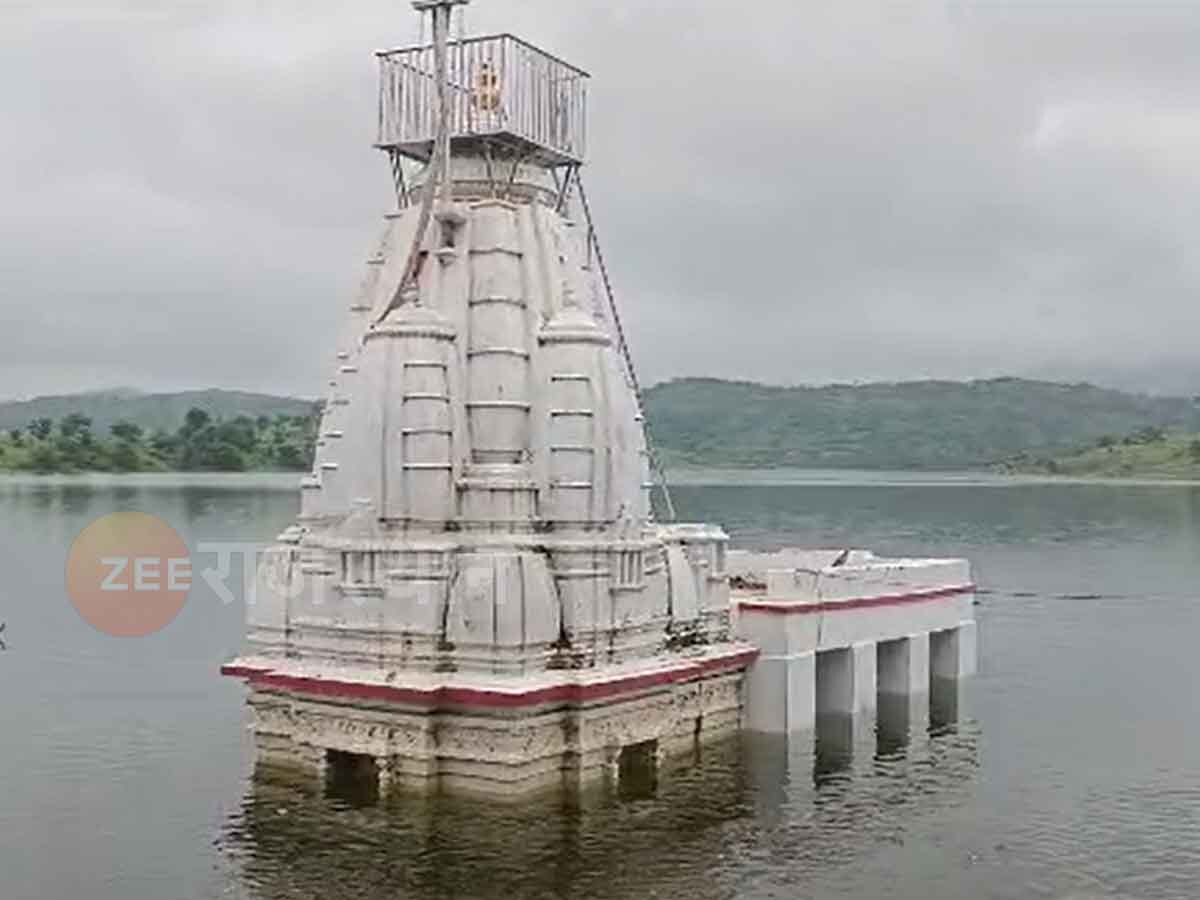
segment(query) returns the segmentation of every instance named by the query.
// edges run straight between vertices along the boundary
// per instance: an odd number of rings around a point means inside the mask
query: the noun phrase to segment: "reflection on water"
[[[741,736],[705,748],[698,759],[668,766],[652,784],[642,783],[632,795],[597,789],[579,796],[557,795],[511,805],[411,794],[398,795],[381,804],[370,796],[347,794],[347,784],[320,786],[290,782],[273,770],[256,770],[240,809],[226,825],[221,844],[241,882],[262,900],[321,898],[577,897],[598,900],[660,896],[724,897],[733,895],[758,868],[754,860],[786,860],[789,878],[799,881],[833,864],[849,862],[881,841],[902,841],[907,810],[955,803],[978,768],[978,731],[972,722],[962,732],[922,738],[885,758],[858,746],[847,725],[834,767],[822,746],[826,734],[797,738]],[[873,743],[872,728],[859,726]]]
[[[885,759],[890,757],[903,755],[907,748],[914,719],[913,712],[913,704],[910,698],[897,695],[885,695],[878,698],[876,733],[876,756]]]
[[[932,681],[930,697],[930,709],[929,714],[931,735],[953,733],[957,728],[962,711],[963,700],[969,693],[957,690],[957,685],[951,680],[940,679],[935,677]]]
[[[722,522],[742,547],[865,545],[891,554],[936,553],[971,557],[980,585],[981,675],[962,696],[934,691],[925,708],[885,699],[872,723],[823,722],[816,740],[745,739],[707,750],[698,763],[622,795],[504,807],[408,797],[384,807],[344,783],[327,791],[254,777],[242,686],[216,673],[242,641],[241,573],[235,570],[230,606],[199,584],[180,617],[162,633],[139,641],[114,641],[85,625],[64,597],[63,567],[71,540],[95,517],[124,508],[161,516],[189,541],[270,541],[297,513],[296,477],[187,478],[141,476],[103,479],[0,479],[0,620],[8,623],[0,666],[0,893],[3,900],[214,900],[218,898],[663,897],[811,897],[823,900],[1012,900],[1113,897],[1195,900],[1200,879],[1200,718],[1192,714],[1200,671],[1200,487],[919,483],[844,478],[838,483],[677,488],[673,493],[683,519]]]

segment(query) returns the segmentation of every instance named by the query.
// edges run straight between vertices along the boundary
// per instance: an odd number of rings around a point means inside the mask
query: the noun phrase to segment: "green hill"
[[[1141,396],[1079,383],[1070,385],[1010,378],[966,382],[931,381],[789,388],[709,379],[682,379],[659,384],[647,391],[644,403],[655,441],[667,463],[715,466],[788,466],[818,468],[911,469],[959,469],[985,467],[1020,453],[1045,458],[1093,443],[1106,435],[1125,435],[1150,426],[1177,431],[1200,431],[1200,409],[1192,398]]]
[[[315,401],[253,393],[210,389],[173,393],[143,393],[129,388],[69,395],[40,397],[25,401],[0,402],[0,431],[27,427],[34,419],[47,418],[57,422],[76,412],[91,418],[93,432],[106,435],[111,426],[121,421],[131,422],[148,431],[174,431],[182,425],[189,409],[201,409],[214,419],[229,420],[242,416],[257,419],[261,416],[308,416],[314,411]]]
[[[995,467],[999,472],[1058,475],[1072,477],[1101,478],[1143,478],[1200,480],[1200,434],[1167,433],[1157,428],[1146,428],[1120,438],[1105,436],[1095,444],[1049,457],[1045,457],[1022,453],[1003,461]]]
[[[656,385],[645,394],[646,410],[656,444],[669,465],[890,469],[978,469],[1000,464],[1024,472],[1095,445],[1106,436],[1134,435],[1145,429],[1164,429],[1172,446],[1170,466],[1189,465],[1191,444],[1177,435],[1200,432],[1200,405],[1190,398],[1138,395],[1086,385],[1003,378],[969,382],[932,381],[788,388],[710,379],[683,379]],[[59,465],[117,467],[123,452],[129,465],[194,468],[302,468],[310,458],[315,402],[260,394],[212,390],[155,395],[124,390],[42,398],[0,405],[0,440],[13,446],[0,447],[0,468],[38,467],[35,451],[40,451],[44,470],[58,453]],[[1086,464],[1141,475],[1142,457],[1168,452],[1158,447],[1109,453]],[[53,420],[54,435],[43,448],[33,434],[8,436],[38,419]],[[60,433],[74,413],[90,418],[90,436]],[[140,439],[110,437],[112,424],[130,422],[145,432]],[[203,410],[212,421],[201,427],[184,427],[191,409]],[[1106,445],[1134,446],[1115,436]],[[92,441],[113,444],[90,451]]]
[[[0,430],[0,471],[24,471],[42,474],[96,472],[306,470],[311,466],[318,424],[316,403],[255,395],[210,391],[148,397],[124,391],[51,398],[18,405],[10,415],[33,415],[26,425]],[[56,419],[50,414],[70,410]]]

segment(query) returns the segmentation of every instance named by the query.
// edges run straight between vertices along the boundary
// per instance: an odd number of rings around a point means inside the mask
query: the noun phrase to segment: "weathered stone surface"
[[[248,617],[245,655],[225,669],[250,681],[258,746],[265,762],[318,772],[348,753],[387,788],[411,784],[502,795],[617,776],[622,752],[657,761],[740,727],[785,732],[810,725],[820,706],[850,714],[873,706],[877,692],[918,692],[930,677],[930,631],[938,677],[960,677],[974,670],[975,639],[969,567],[963,561],[879,560],[864,551],[784,551],[774,554],[729,554],[719,526],[656,523],[651,516],[649,451],[634,379],[620,351],[622,335],[597,289],[590,228],[571,219],[565,182],[546,167],[562,155],[531,155],[459,133],[446,166],[430,163],[403,198],[437,197],[436,210],[414,203],[390,215],[332,352],[330,387],[312,474],[302,480],[300,518],[263,557]],[[444,169],[446,179],[426,195],[426,180]],[[543,84],[538,98],[559,97],[560,85]]]
[[[465,789],[515,788],[606,773],[622,746],[653,740],[677,748],[737,726],[747,646],[731,640],[724,532],[711,526],[659,526],[650,519],[646,443],[637,399],[621,369],[610,322],[596,312],[582,231],[554,208],[553,179],[545,169],[518,164],[502,197],[494,197],[478,157],[454,157],[452,234],[427,237],[425,247],[440,263],[426,262],[410,299],[376,323],[397,289],[419,209],[393,214],[335,350],[331,392],[313,474],[303,483],[301,516],[262,560],[244,657],[228,668],[250,677],[260,746],[275,761],[316,767],[326,749],[375,757],[391,785],[432,778]],[[454,709],[368,702],[354,688],[379,684],[433,693],[462,677],[517,693],[587,673],[593,687],[634,668],[687,667],[696,654],[741,661],[731,669],[609,694],[602,698],[532,707],[457,700]],[[324,694],[333,671],[341,696]]]

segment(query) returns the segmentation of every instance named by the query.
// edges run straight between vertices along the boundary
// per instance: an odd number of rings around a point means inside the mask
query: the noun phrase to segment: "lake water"
[[[938,706],[936,727],[879,736],[860,728],[849,745],[828,733],[819,741],[735,740],[707,751],[696,765],[638,796],[493,807],[457,801],[407,801],[383,808],[254,778],[242,685],[217,676],[218,665],[239,648],[244,610],[199,586],[174,624],[151,638],[117,641],[89,628],[65,599],[63,568],[70,542],[92,518],[120,509],[161,515],[190,543],[270,539],[297,511],[294,477],[0,480],[0,616],[9,650],[0,654],[0,896],[6,900],[154,900],[220,898],[693,897],[895,898],[902,900],[1099,897],[1196,899],[1200,889],[1200,487],[1184,485],[1085,485],[979,479],[789,473],[726,486],[710,473],[674,490],[682,519],[722,522],[740,546],[855,545],[889,553],[969,556],[980,586],[981,673],[954,709]]]

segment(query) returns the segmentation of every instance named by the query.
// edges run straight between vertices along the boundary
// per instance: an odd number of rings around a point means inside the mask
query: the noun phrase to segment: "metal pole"
[[[405,293],[416,276],[422,246],[432,218],[434,204],[438,199],[440,182],[440,205],[444,212],[448,210],[451,202],[449,180],[450,137],[449,128],[450,120],[448,74],[448,48],[453,7],[464,5],[470,0],[417,0],[412,5],[419,13],[430,12],[432,17],[433,44],[437,105],[436,127],[417,226],[407,262],[399,284],[392,298],[376,321],[376,325],[403,303]]]

